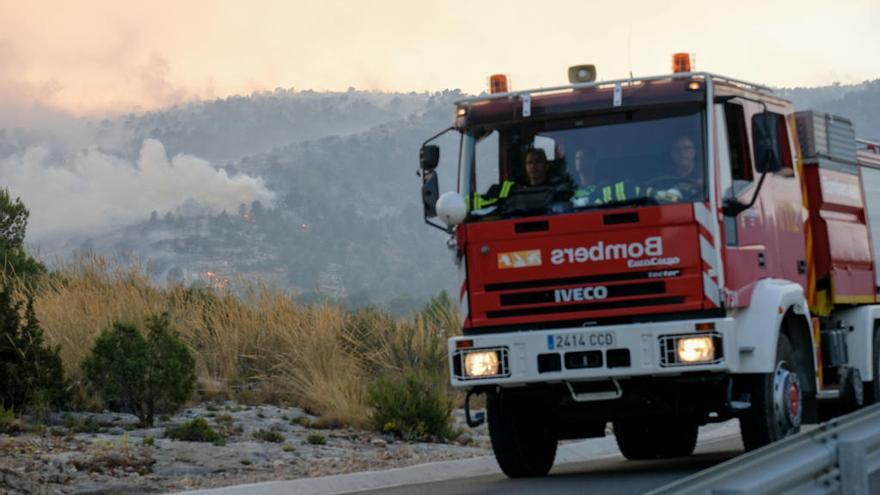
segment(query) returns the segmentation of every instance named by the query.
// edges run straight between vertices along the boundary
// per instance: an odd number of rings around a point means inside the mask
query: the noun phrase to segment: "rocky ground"
[[[491,454],[486,427],[471,429],[464,425],[462,411],[455,411],[456,425],[463,433],[452,443],[405,442],[392,437],[355,429],[318,429],[312,426],[315,419],[297,408],[266,406],[249,407],[228,402],[191,408],[173,417],[160,418],[155,428],[140,429],[134,416],[112,413],[53,413],[44,427],[25,427],[26,432],[0,436],[0,495],[25,494],[127,494],[165,492],[274,480],[321,476],[399,467],[421,463],[457,459]],[[223,438],[212,443],[175,440],[165,437],[166,430],[196,418],[204,418]]]

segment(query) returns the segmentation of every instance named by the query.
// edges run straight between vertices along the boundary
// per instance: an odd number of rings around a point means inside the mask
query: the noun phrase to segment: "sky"
[[[668,73],[673,52],[694,52],[696,68],[765,84],[789,87],[856,83],[880,77],[880,0],[795,1],[747,0],[732,2],[630,0],[626,2],[579,0],[436,2],[410,0],[164,1],[80,0],[76,1],[0,0],[0,111],[24,123],[36,113],[58,111],[77,116],[94,116],[155,109],[188,101],[283,88],[333,90],[433,91],[452,88],[479,94],[492,73],[507,73],[513,89],[566,84],[566,67],[581,63],[596,63],[600,79]]]

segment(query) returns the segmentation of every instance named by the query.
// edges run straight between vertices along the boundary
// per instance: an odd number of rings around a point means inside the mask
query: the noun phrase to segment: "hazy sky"
[[[566,67],[579,63],[597,63],[600,79],[669,72],[672,52],[696,52],[696,68],[777,86],[809,86],[859,82],[880,77],[880,0],[700,1],[489,1],[466,2],[297,0],[281,1],[85,1],[0,0],[0,110],[14,108],[23,119],[34,102],[80,115],[154,108],[190,100],[282,88],[326,90],[363,89],[417,91],[457,88],[474,93],[484,90],[489,73],[508,73],[514,89],[566,83]]]

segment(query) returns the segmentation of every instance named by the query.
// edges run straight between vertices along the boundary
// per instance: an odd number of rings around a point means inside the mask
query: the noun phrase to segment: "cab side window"
[[[478,138],[475,153],[475,162],[473,182],[476,192],[483,193],[487,191],[494,185],[499,184],[501,180],[499,167],[500,163],[499,150],[499,132],[496,130],[488,134]]]
[[[725,114],[731,171],[731,176],[733,183],[733,194],[736,195],[754,182],[754,176],[749,148],[748,135],[744,111],[742,105],[731,103],[725,103]]]

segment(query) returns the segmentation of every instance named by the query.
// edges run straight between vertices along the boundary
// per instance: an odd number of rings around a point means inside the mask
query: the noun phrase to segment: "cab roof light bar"
[[[714,80],[773,95],[773,90],[769,87],[729,77],[707,72],[679,72],[679,73],[604,81],[594,82],[588,82],[508,92],[504,93],[498,93],[461,99],[454,102],[456,104],[464,104],[499,99],[507,99],[520,98],[527,95],[556,92],[571,90],[619,86],[634,86],[641,83],[674,79],[693,79]]]

